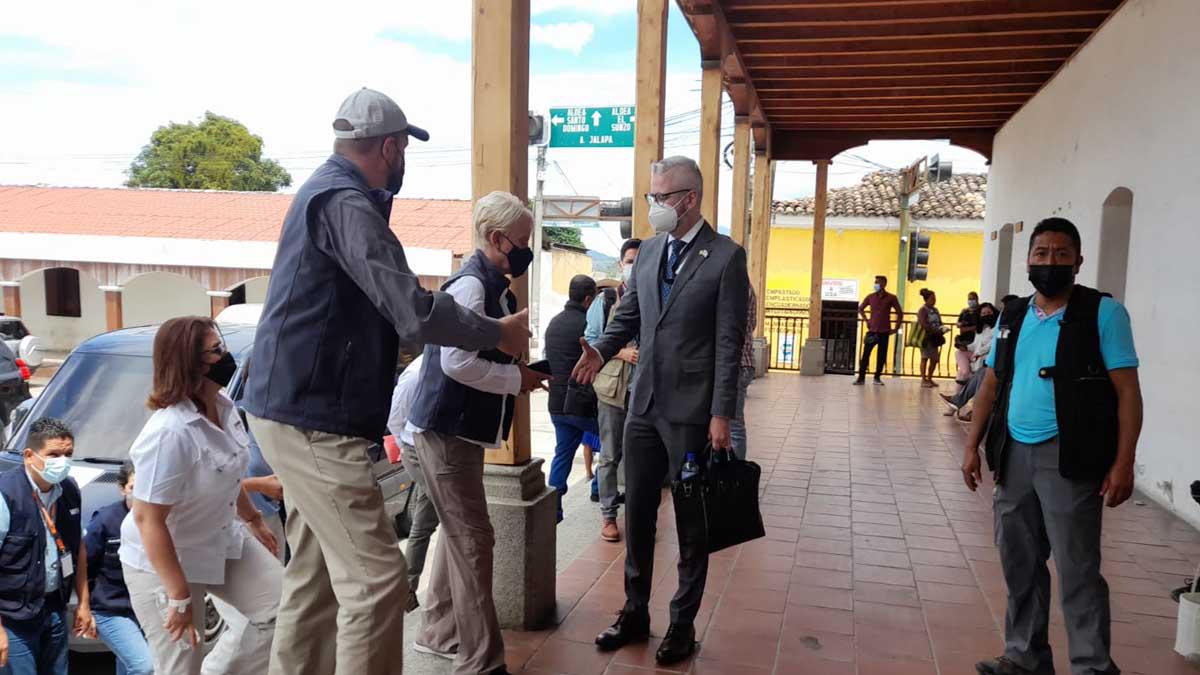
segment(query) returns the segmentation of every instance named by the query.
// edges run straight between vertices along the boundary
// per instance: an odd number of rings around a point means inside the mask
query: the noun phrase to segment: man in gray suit
[[[707,441],[715,448],[731,448],[730,421],[736,414],[739,367],[745,333],[749,284],[745,251],[730,239],[717,233],[700,215],[702,176],[694,160],[673,156],[651,166],[650,221],[658,235],[643,244],[626,293],[599,341],[592,347],[583,341],[584,352],[572,375],[581,383],[590,383],[599,369],[633,338],[640,338],[639,367],[635,373],[624,438],[627,479],[625,588],[627,600],[615,624],[595,639],[601,650],[611,650],[649,638],[649,610],[657,515],[664,478],[677,475],[688,452],[701,453]],[[670,627],[656,655],[663,666],[688,659],[695,650],[693,621],[701,604],[708,566],[706,550],[680,550],[679,587],[670,607]]]

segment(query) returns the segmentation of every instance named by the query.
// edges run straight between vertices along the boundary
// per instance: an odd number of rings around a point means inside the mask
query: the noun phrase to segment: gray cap
[[[337,138],[358,139],[389,135],[405,131],[410,136],[422,141],[429,141],[428,131],[409,124],[403,111],[391,98],[380,92],[365,87],[353,93],[343,101],[333,123],[334,133]]]

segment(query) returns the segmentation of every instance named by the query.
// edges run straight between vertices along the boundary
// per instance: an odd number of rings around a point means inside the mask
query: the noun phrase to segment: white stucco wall
[[[187,278],[170,273],[154,272],[135,277],[124,285],[122,302],[124,326],[129,327],[156,324],[175,317],[192,315],[207,316],[211,315],[211,302],[204,289],[197,283]]]
[[[81,313],[81,318],[47,316],[44,272],[39,270],[22,277],[20,286],[23,322],[30,332],[42,339],[43,348],[48,351],[67,352],[89,337],[106,332],[106,323],[104,295],[99,289],[97,280],[82,272],[79,277]]]
[[[988,191],[987,232],[1021,220],[1025,228],[1013,237],[1012,292],[1031,293],[1024,267],[1030,233],[1038,220],[1055,214],[1072,220],[1082,231],[1084,261],[1079,282],[1096,284],[1103,202],[1116,187],[1133,190],[1132,220],[1125,300],[1134,323],[1145,403],[1145,425],[1138,451],[1137,480],[1142,491],[1200,527],[1200,509],[1189,496],[1189,483],[1200,478],[1200,415],[1196,414],[1195,382],[1200,381],[1200,364],[1195,357],[1195,336],[1200,333],[1196,294],[1199,289],[1194,262],[1200,243],[1195,197],[1200,186],[1200,61],[1196,38],[1200,31],[1200,3],[1195,0],[1129,0],[1042,92],[1008,122],[996,138]],[[985,234],[983,293],[986,298],[995,292],[998,243]]]
[[[249,280],[244,284],[246,293],[245,300],[246,303],[264,303],[268,286],[269,277],[260,277]]]

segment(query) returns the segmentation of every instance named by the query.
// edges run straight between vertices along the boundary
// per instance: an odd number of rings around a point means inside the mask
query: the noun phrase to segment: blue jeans
[[[116,656],[116,675],[153,675],[153,657],[148,644],[136,620],[131,617],[113,614],[106,614],[95,612],[94,616],[99,637]]]
[[[748,388],[755,377],[755,369],[748,367],[741,367],[739,371],[738,389],[735,407],[735,417],[730,420],[730,434],[735,456],[743,460],[747,458],[748,445],[744,414],[745,404]]]
[[[551,415],[551,420],[554,426],[556,435],[556,444],[555,455],[552,461],[548,482],[558,493],[558,522],[563,519],[562,498],[567,492],[567,481],[579,446],[585,433],[599,434],[597,419],[568,415]]]
[[[68,630],[66,613],[61,611],[47,612],[43,622],[26,624],[4,621],[4,627],[9,645],[9,655],[7,665],[0,669],[0,675],[68,675]]]

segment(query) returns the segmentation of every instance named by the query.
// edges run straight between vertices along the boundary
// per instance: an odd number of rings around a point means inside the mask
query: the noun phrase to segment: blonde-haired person
[[[517,395],[542,387],[547,376],[532,370],[499,350],[475,351],[429,345],[426,349],[407,425],[414,433],[415,450],[426,476],[437,477],[427,483],[429,497],[441,521],[441,532],[429,579],[423,625],[415,640],[417,651],[454,659],[454,675],[502,675],[506,673],[504,645],[492,596],[494,534],[488,513],[483,484],[484,448],[498,448],[510,429]],[[516,313],[516,299],[509,290],[510,279],[523,275],[535,253],[528,247],[534,219],[522,201],[511,193],[492,192],[476,202],[472,219],[481,246],[442,287],[462,306],[495,320]]]
[[[282,566],[274,556],[279,544],[244,491],[241,480],[249,461],[247,432],[233,402],[222,392],[237,368],[211,318],[183,317],[165,321],[155,336],[153,352],[153,385],[148,404],[154,411],[129,451],[137,478],[132,493],[132,513],[122,522],[120,556],[132,606],[150,646],[157,675],[196,675],[200,673],[257,674],[267,671],[281,589]],[[248,619],[225,632],[206,659],[198,641],[203,632],[206,594],[213,594]]]

